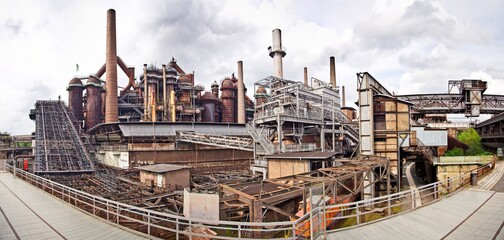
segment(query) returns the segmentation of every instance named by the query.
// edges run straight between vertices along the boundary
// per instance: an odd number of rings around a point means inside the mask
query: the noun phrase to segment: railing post
[[[93,215],[96,215],[96,208],[95,201],[95,197],[93,194]]]
[[[412,204],[413,208],[411,209],[415,209],[416,207],[416,192],[414,191],[412,191],[412,197],[413,195],[412,200],[413,201]]]
[[[116,224],[120,225],[119,224],[119,203],[116,203]]]
[[[359,225],[360,223],[360,214],[359,203],[357,203],[356,206],[356,225]]]
[[[293,222],[292,227],[292,234],[293,238],[291,239],[297,239],[296,232],[296,224],[297,223]]]
[[[109,220],[109,203],[110,202],[106,201],[106,206],[107,214],[106,212],[107,220],[108,222]]]
[[[241,236],[241,224],[238,223],[238,239],[239,239],[243,238]]]
[[[437,181],[434,185],[434,200],[437,200],[438,194],[438,186],[436,185],[438,185]]]
[[[150,216],[150,212],[148,212],[148,235],[150,236],[151,222]]]
[[[189,239],[192,240],[192,222],[190,218],[189,217],[188,225]]]
[[[387,212],[388,216],[391,216],[391,202],[390,195],[388,195],[387,200],[387,209],[388,207]]]
[[[179,228],[180,230],[179,225],[179,219],[177,216],[176,221],[176,239],[178,240],[179,238]]]

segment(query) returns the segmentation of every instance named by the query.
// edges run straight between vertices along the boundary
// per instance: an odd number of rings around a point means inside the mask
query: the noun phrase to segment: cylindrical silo
[[[78,78],[73,78],[69,83],[68,87],[67,88],[69,98],[68,103],[69,107],[72,111],[77,121],[83,121],[83,89],[84,87],[81,80]]]
[[[102,114],[102,100],[101,96],[102,88],[101,84],[99,80],[93,76],[90,76],[87,81],[85,86],[86,90],[87,99],[86,104],[86,116],[85,129],[88,130],[101,122]]]
[[[212,94],[213,93],[207,92],[201,96],[200,99],[202,105],[204,109],[203,108],[202,117],[202,122],[216,122],[215,116],[216,108],[217,104],[221,101]]]
[[[226,78],[226,79],[222,81],[221,90],[221,98],[223,103],[222,110],[222,122],[231,123],[235,123],[235,107],[236,95],[235,97],[236,88],[232,80],[228,78]]]

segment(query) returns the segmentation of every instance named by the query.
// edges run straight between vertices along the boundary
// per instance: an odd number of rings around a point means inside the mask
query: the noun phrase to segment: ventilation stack
[[[334,56],[331,56],[330,59],[330,82],[332,86],[333,89],[336,89],[336,73],[335,64],[335,60]]]
[[[345,86],[342,86],[342,103],[341,107],[346,107],[345,91]]]
[[[307,87],[308,87],[308,72],[307,67],[304,67],[304,86]]]
[[[269,50],[269,56],[273,58],[274,62],[274,76],[279,78],[283,78],[283,66],[282,59],[286,54],[282,46],[281,34],[281,30],[279,29],[275,29],[272,31],[273,41],[273,45],[268,48]]]
[[[107,12],[107,18],[106,41],[106,88],[105,111],[105,123],[118,122],[118,105],[117,82],[117,60],[116,37],[116,23],[115,10],[109,9]]]
[[[238,97],[237,102],[237,109],[238,107],[237,114],[237,123],[244,124],[245,124],[246,120],[245,119],[245,89],[243,77],[243,63],[242,61],[238,61],[238,73],[237,92],[238,90],[237,97]]]

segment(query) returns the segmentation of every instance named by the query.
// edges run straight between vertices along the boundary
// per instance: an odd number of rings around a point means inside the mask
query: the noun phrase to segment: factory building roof
[[[171,122],[131,122],[127,123],[120,123],[100,124],[87,131],[91,134],[106,134],[115,133],[120,134],[125,137],[150,137],[154,136],[163,137],[167,137],[176,136],[177,132],[194,132],[202,134],[214,135],[237,136],[250,136],[246,129],[244,124],[212,123]]]
[[[159,173],[163,173],[167,172],[176,171],[189,168],[186,166],[181,165],[165,164],[156,164],[152,165],[149,165],[137,167],[134,168],[145,171]]]
[[[330,158],[336,155],[338,153],[334,152],[324,152],[313,151],[309,152],[290,152],[282,153],[266,156],[267,159],[307,159],[322,160]]]

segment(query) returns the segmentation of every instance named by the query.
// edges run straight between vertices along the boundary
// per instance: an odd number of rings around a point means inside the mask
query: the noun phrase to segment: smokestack
[[[168,112],[169,112],[167,107],[168,103],[167,96],[166,71],[166,64],[162,64],[163,78],[163,115],[162,120],[165,121],[167,120]]]
[[[304,84],[307,88],[308,86],[308,72],[307,67],[304,67]]]
[[[149,113],[148,108],[149,110],[148,97],[148,89],[147,72],[147,64],[144,64],[144,83],[144,120],[147,121],[148,121],[149,117]]]
[[[335,60],[334,56],[331,56],[330,59],[330,83],[332,84],[332,88],[335,89],[336,89],[336,79],[335,64]]]
[[[106,41],[106,100],[105,123],[118,122],[118,105],[117,82],[117,60],[116,37],[116,25],[115,10],[109,9],[107,12],[107,18]]]
[[[272,31],[273,41],[273,45],[269,47],[269,51],[270,51],[269,55],[273,58],[274,62],[274,76],[279,78],[283,78],[283,68],[282,59],[286,54],[287,53],[283,50],[281,36],[281,30],[279,29],[275,29]]]
[[[342,86],[342,106],[340,107],[344,107],[346,106],[345,91],[345,86]]]
[[[243,124],[245,124],[246,119],[245,118],[245,92],[244,88],[243,71],[243,63],[242,61],[238,61],[238,77],[237,88],[238,92],[237,107],[238,107],[237,112],[238,123]]]

